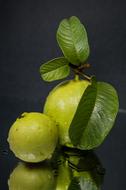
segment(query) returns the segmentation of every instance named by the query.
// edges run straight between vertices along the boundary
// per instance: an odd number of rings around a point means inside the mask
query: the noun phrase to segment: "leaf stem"
[[[92,78],[88,76],[83,73],[80,72],[81,75],[90,81],[91,79]]]
[[[84,70],[82,69],[90,68],[92,66],[88,63],[84,63],[86,64],[81,64],[83,65],[79,66],[79,70]]]
[[[79,67],[70,63],[69,64],[69,65],[74,72],[75,74],[75,80],[79,80],[79,75],[83,76],[85,78],[90,81],[91,79],[92,78],[88,76],[83,73],[83,71],[85,68],[89,68],[90,66],[90,64],[86,63],[80,66]]]
[[[88,76],[83,73],[77,69],[74,70],[76,74],[80,74],[81,75],[85,78],[90,81],[91,79],[92,78]]]

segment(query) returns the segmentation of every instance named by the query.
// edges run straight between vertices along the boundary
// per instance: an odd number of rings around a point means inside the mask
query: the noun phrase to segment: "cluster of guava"
[[[8,141],[11,149],[15,155],[15,156],[24,161],[33,163],[42,161],[51,157],[57,145],[73,147],[73,146],[69,137],[69,128],[71,123],[82,95],[85,90],[90,83],[89,81],[85,80],[76,80],[72,79],[74,80],[69,80],[61,83],[52,90],[49,94],[46,100],[44,107],[43,113],[32,112],[30,113],[23,113],[20,118],[17,119],[9,130]]]

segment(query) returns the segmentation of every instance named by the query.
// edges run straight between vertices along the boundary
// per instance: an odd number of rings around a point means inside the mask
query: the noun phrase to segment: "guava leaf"
[[[87,33],[84,26],[83,25],[77,17],[73,16],[68,19],[66,19],[62,20],[57,31],[57,40],[60,47],[64,55],[69,61],[71,63],[75,65],[80,65],[80,64],[85,62],[87,59],[89,55],[89,47],[88,42]]]
[[[81,149],[87,150],[92,149],[99,146],[104,140],[112,128],[117,114],[119,105],[117,93],[113,86],[107,83],[103,82],[96,82],[94,79],[92,83],[90,86],[89,85],[83,94],[78,106],[75,114],[70,126],[69,133],[70,138],[73,144],[77,147]]]
[[[62,79],[68,76],[70,72],[70,69],[68,60],[64,57],[60,57],[49,61],[46,63],[41,65],[40,69],[40,73],[43,80],[50,82],[56,80]]]

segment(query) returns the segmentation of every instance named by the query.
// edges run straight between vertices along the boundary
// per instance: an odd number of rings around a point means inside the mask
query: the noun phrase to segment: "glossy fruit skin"
[[[30,112],[32,113],[25,113],[21,115],[21,117],[16,120],[12,126],[9,131],[8,140],[10,147],[10,148],[16,156],[17,157],[22,160],[28,162],[39,162],[44,160],[50,158],[54,151],[57,143],[58,135],[57,127],[55,122],[50,118],[44,114],[35,112]]]
[[[51,117],[52,118],[56,121],[59,129],[59,141],[61,145],[64,145],[72,147],[71,141],[69,137],[69,129],[70,125],[75,113],[80,100],[83,93],[86,90],[87,86],[91,83],[86,80],[70,80],[61,83],[52,90],[49,94],[46,100],[44,107],[44,113]]]
[[[40,166],[32,165],[33,166],[23,163],[19,163],[17,167],[12,172],[8,181],[9,190],[54,190],[55,184],[54,174],[52,170],[52,169],[45,165],[44,166],[38,165]]]

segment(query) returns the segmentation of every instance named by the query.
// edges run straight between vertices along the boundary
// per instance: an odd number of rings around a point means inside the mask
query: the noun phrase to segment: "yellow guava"
[[[50,117],[45,115],[46,114],[32,112],[30,113],[23,113],[20,118],[17,119],[12,126],[9,131],[8,140],[10,147],[10,148],[16,156],[17,157],[24,161],[29,162],[39,162],[44,160],[50,158],[54,151],[57,143],[58,136],[58,132],[56,124]]]
[[[29,165],[24,163],[19,163],[17,167],[12,172],[8,181],[9,190],[55,190],[55,182],[54,173],[52,169],[48,166],[44,165],[44,166],[33,165]]]
[[[72,146],[71,141],[69,137],[69,129],[70,125],[78,106],[80,100],[83,93],[86,89],[90,83],[89,81],[85,80],[70,80],[61,83],[52,90],[49,94],[46,100],[44,107],[44,113],[51,117],[52,118],[56,121],[59,128],[59,141],[61,145]]]

